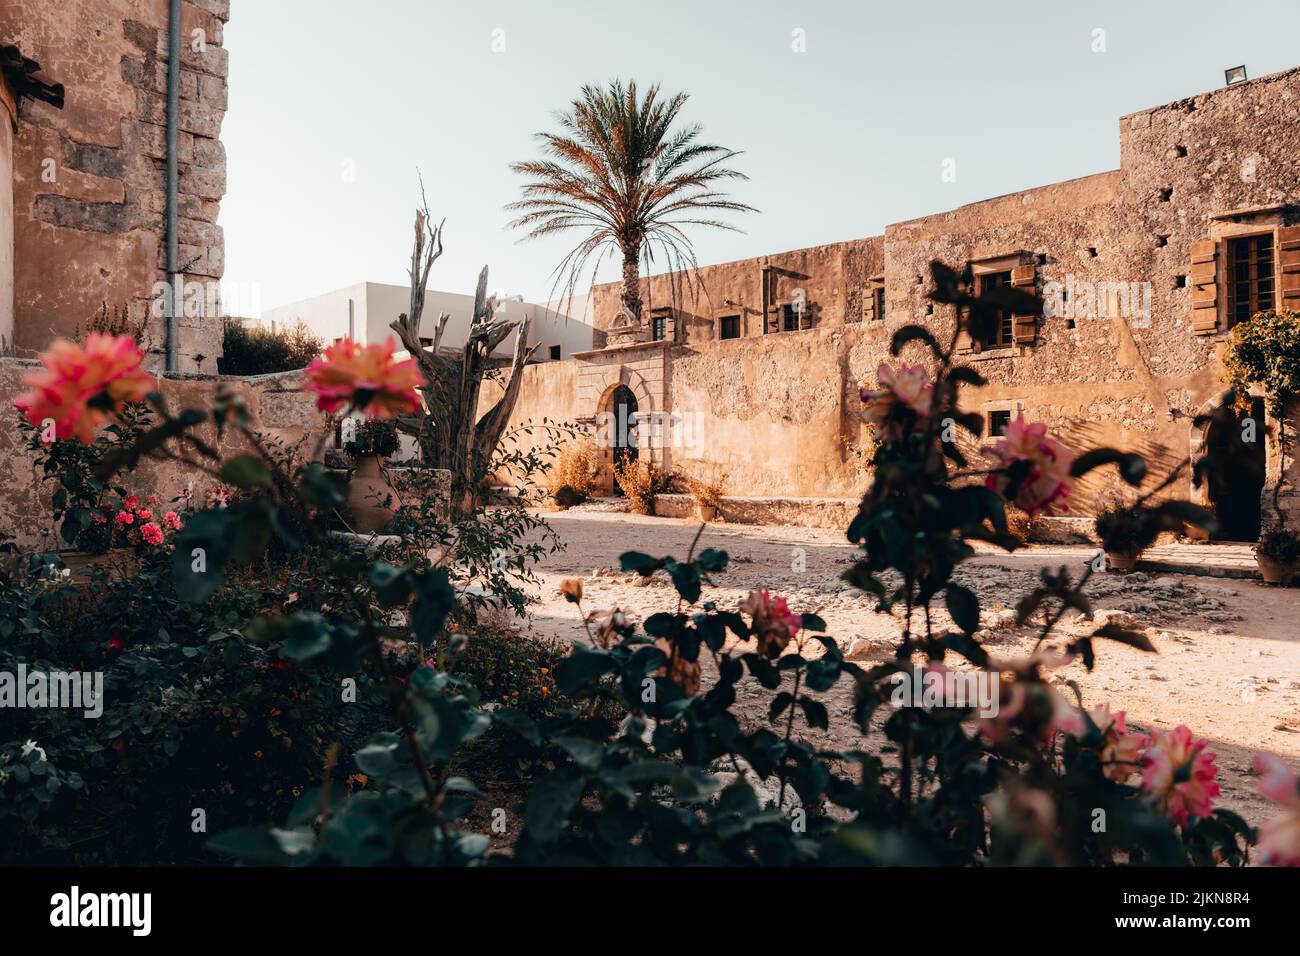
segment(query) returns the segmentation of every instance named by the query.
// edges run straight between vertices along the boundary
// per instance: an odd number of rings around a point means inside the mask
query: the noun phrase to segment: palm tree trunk
[[[640,293],[640,282],[638,258],[638,251],[624,250],[624,255],[622,269],[622,281],[621,304],[629,323],[637,326],[641,325],[642,303]]]

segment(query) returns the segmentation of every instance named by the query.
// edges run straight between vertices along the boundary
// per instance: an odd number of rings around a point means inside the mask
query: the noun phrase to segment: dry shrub
[[[629,502],[630,511],[637,514],[653,514],[655,500],[658,495],[667,492],[672,476],[651,462],[640,459],[629,459],[615,465],[615,480]]]
[[[128,335],[142,351],[149,352],[152,348],[152,341],[148,328],[148,317],[147,313],[138,320],[132,320],[127,309],[116,304],[111,312],[106,302],[102,302],[100,311],[91,318],[84,327],[79,322],[74,329],[71,339],[80,344],[84,344],[89,334],[98,333],[115,336]]]
[[[720,500],[725,493],[729,474],[723,473],[713,482],[688,476],[683,480],[687,490],[699,507],[707,507],[718,508]]]
[[[599,490],[600,455],[591,440],[579,439],[561,449],[547,476],[549,490],[553,498],[563,489],[569,489],[564,497],[569,498],[569,493],[576,493],[580,500],[590,497]]]

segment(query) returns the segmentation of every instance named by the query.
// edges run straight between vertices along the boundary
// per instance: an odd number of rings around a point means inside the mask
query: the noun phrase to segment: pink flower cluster
[[[1059,510],[1069,510],[1066,500],[1074,482],[1069,470],[1074,457],[1069,450],[1047,434],[1047,426],[1042,423],[1026,423],[1022,415],[1007,426],[1004,436],[994,445],[984,450],[1001,469],[987,477],[986,486],[1009,498],[1012,481],[1005,470],[1018,463],[1027,463],[1027,471],[1015,490],[1013,502],[1029,515],[1050,515]]]
[[[175,532],[182,527],[180,516],[172,510],[158,517],[153,509],[160,505],[160,499],[155,495],[149,495],[144,505],[136,495],[129,495],[123,499],[120,508],[108,503],[102,507],[103,514],[95,517],[94,524],[105,524],[111,520],[114,528],[114,540],[120,544],[145,545],[156,548],[164,543],[164,530]]]
[[[234,496],[233,490],[224,484],[218,483],[208,488],[205,494],[205,505],[209,508],[224,508],[229,505]]]

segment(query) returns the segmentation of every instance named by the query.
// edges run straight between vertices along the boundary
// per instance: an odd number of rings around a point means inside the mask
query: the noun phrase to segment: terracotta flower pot
[[[711,521],[715,519],[717,514],[718,509],[716,505],[697,504],[697,512],[698,516],[701,521]]]
[[[360,458],[350,480],[347,503],[352,514],[352,528],[359,534],[372,534],[383,533],[393,521],[394,513],[391,506],[396,500],[396,493],[382,471],[380,458],[376,455],[365,455]]]
[[[1135,552],[1116,552],[1106,551],[1105,556],[1108,569],[1116,572],[1127,573],[1134,571],[1139,554]]]
[[[1282,563],[1264,555],[1256,553],[1255,557],[1262,577],[1266,584],[1275,584],[1290,585],[1297,574],[1297,563]]]

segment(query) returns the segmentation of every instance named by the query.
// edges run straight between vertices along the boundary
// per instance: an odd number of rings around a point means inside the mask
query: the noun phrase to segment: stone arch
[[[596,424],[595,438],[600,455],[601,471],[599,483],[610,495],[619,493],[614,478],[615,459],[622,445],[619,432],[623,428],[634,429],[634,441],[637,447],[637,455],[642,454],[641,447],[644,442],[641,425],[646,418],[657,412],[653,394],[640,374],[624,366],[619,366],[616,373],[607,377],[604,388],[597,400],[594,415]],[[630,421],[620,422],[615,404],[621,390],[626,390],[634,406]],[[654,448],[647,447],[644,452],[649,460],[654,460]]]

